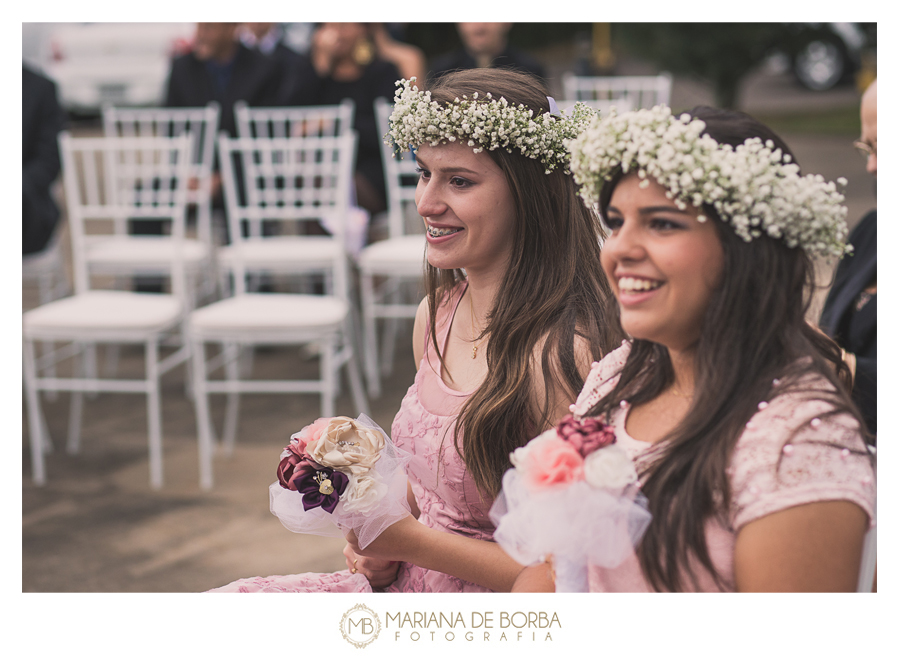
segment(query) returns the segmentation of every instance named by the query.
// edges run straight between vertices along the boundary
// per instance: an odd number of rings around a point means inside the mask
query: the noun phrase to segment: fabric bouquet
[[[410,456],[398,450],[383,430],[366,415],[361,415],[356,420],[346,417],[321,418],[291,436],[290,444],[284,450],[277,471],[278,481],[270,485],[270,509],[286,528],[296,533],[343,537],[350,530],[354,531],[361,547],[365,547],[387,528],[410,513],[407,497],[407,478],[405,466]]]
[[[491,510],[491,517],[497,527],[493,537],[512,558],[527,566],[552,558],[557,592],[588,592],[588,563],[609,569],[617,566],[629,555],[643,534],[650,520],[646,499],[640,492],[636,470],[628,453],[617,444],[614,429],[597,418],[577,419],[570,415],[565,417],[556,427],[545,432],[511,454],[512,468],[504,475],[501,492]]]

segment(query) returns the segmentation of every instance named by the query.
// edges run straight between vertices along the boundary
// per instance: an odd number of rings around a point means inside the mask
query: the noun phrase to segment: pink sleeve
[[[583,416],[605,395],[614,387],[630,352],[630,345],[629,341],[623,341],[622,345],[608,354],[600,361],[594,363],[582,389],[575,403],[569,407],[572,413],[578,416]]]
[[[830,407],[827,402],[800,398],[795,394],[788,393],[777,397],[770,402],[762,402],[760,411],[754,415],[736,444],[729,468],[732,498],[729,521],[735,532],[751,521],[794,506],[821,501],[845,500],[855,503],[869,515],[870,523],[874,525],[875,474],[856,421],[847,414],[825,416]]]

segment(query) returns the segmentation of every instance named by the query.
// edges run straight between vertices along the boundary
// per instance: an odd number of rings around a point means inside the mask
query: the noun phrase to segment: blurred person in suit
[[[874,441],[877,430],[877,212],[875,208],[864,216],[850,234],[847,242],[853,246],[853,253],[844,257],[838,265],[832,286],[827,297],[819,322],[821,329],[834,339],[844,351],[844,358],[853,376],[852,396],[862,413]],[[853,145],[865,156],[867,172],[877,179],[877,80],[872,82],[862,96],[860,111],[861,121],[861,138]]]
[[[217,23],[202,22],[197,23],[191,51],[175,59],[170,69],[165,103],[166,107],[202,107],[215,100],[220,107],[219,131],[226,131],[231,138],[237,135],[236,122],[233,109],[236,101],[243,100],[250,106],[266,107],[283,104],[281,67],[275,59],[244,45],[238,38],[239,23]],[[217,155],[216,157],[212,185],[213,208],[222,225],[221,230],[227,240],[228,228],[221,216],[224,209]],[[135,227],[134,233],[159,234],[162,230],[162,223],[142,222],[143,226]],[[159,286],[150,284],[154,290]]]
[[[280,89],[279,68],[275,61],[256,50],[251,50],[237,39],[238,23],[197,23],[192,51],[174,59],[169,75],[165,105],[169,107],[202,107],[213,101],[219,102],[221,109],[220,128],[232,136],[236,136],[236,126],[233,111],[234,102],[242,100],[251,106],[269,106],[279,104],[278,94]]]
[[[284,28],[278,23],[245,23],[238,29],[239,41],[248,48],[259,52],[273,60],[278,68],[277,76],[279,85],[274,105],[288,105],[295,98],[314,95],[316,87],[316,74],[309,57],[286,44]]]
[[[457,23],[457,29],[463,45],[462,49],[440,56],[434,60],[431,69],[431,74],[435,79],[450,71],[477,68],[510,68],[525,71],[544,79],[545,73],[543,65],[531,56],[509,45],[508,38],[512,23]]]
[[[23,65],[22,74],[22,179],[23,195],[22,218],[22,240],[23,256],[40,252],[47,247],[59,221],[60,212],[51,195],[51,186],[59,174],[61,168],[57,137],[65,124],[65,115],[59,104],[55,82]]]

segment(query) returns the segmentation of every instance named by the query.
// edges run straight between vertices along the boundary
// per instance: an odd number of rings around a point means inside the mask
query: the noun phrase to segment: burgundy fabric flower
[[[293,442],[285,448],[289,451],[288,455],[282,458],[277,468],[277,476],[280,486],[288,490],[297,491],[296,481],[317,470],[317,465],[308,458],[305,454],[305,446],[301,446]]]
[[[292,481],[296,486],[296,490],[303,495],[302,502],[305,512],[316,507],[320,507],[328,513],[333,513],[341,496],[347,488],[349,481],[349,477],[341,472],[327,467],[302,474]]]
[[[556,428],[559,436],[572,444],[582,457],[608,445],[615,443],[616,439],[613,428],[598,418],[585,418],[578,420],[571,415],[567,415],[559,423]]]

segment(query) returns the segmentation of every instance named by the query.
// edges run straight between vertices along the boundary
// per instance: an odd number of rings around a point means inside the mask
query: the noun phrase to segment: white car
[[[46,75],[56,81],[62,106],[73,113],[96,114],[104,104],[131,106],[154,106],[164,103],[166,81],[172,58],[189,50],[194,31],[195,23],[56,23],[39,30],[28,30],[28,24],[23,24],[23,57],[34,62],[35,57],[25,57],[26,34],[37,34],[37,60]]]

